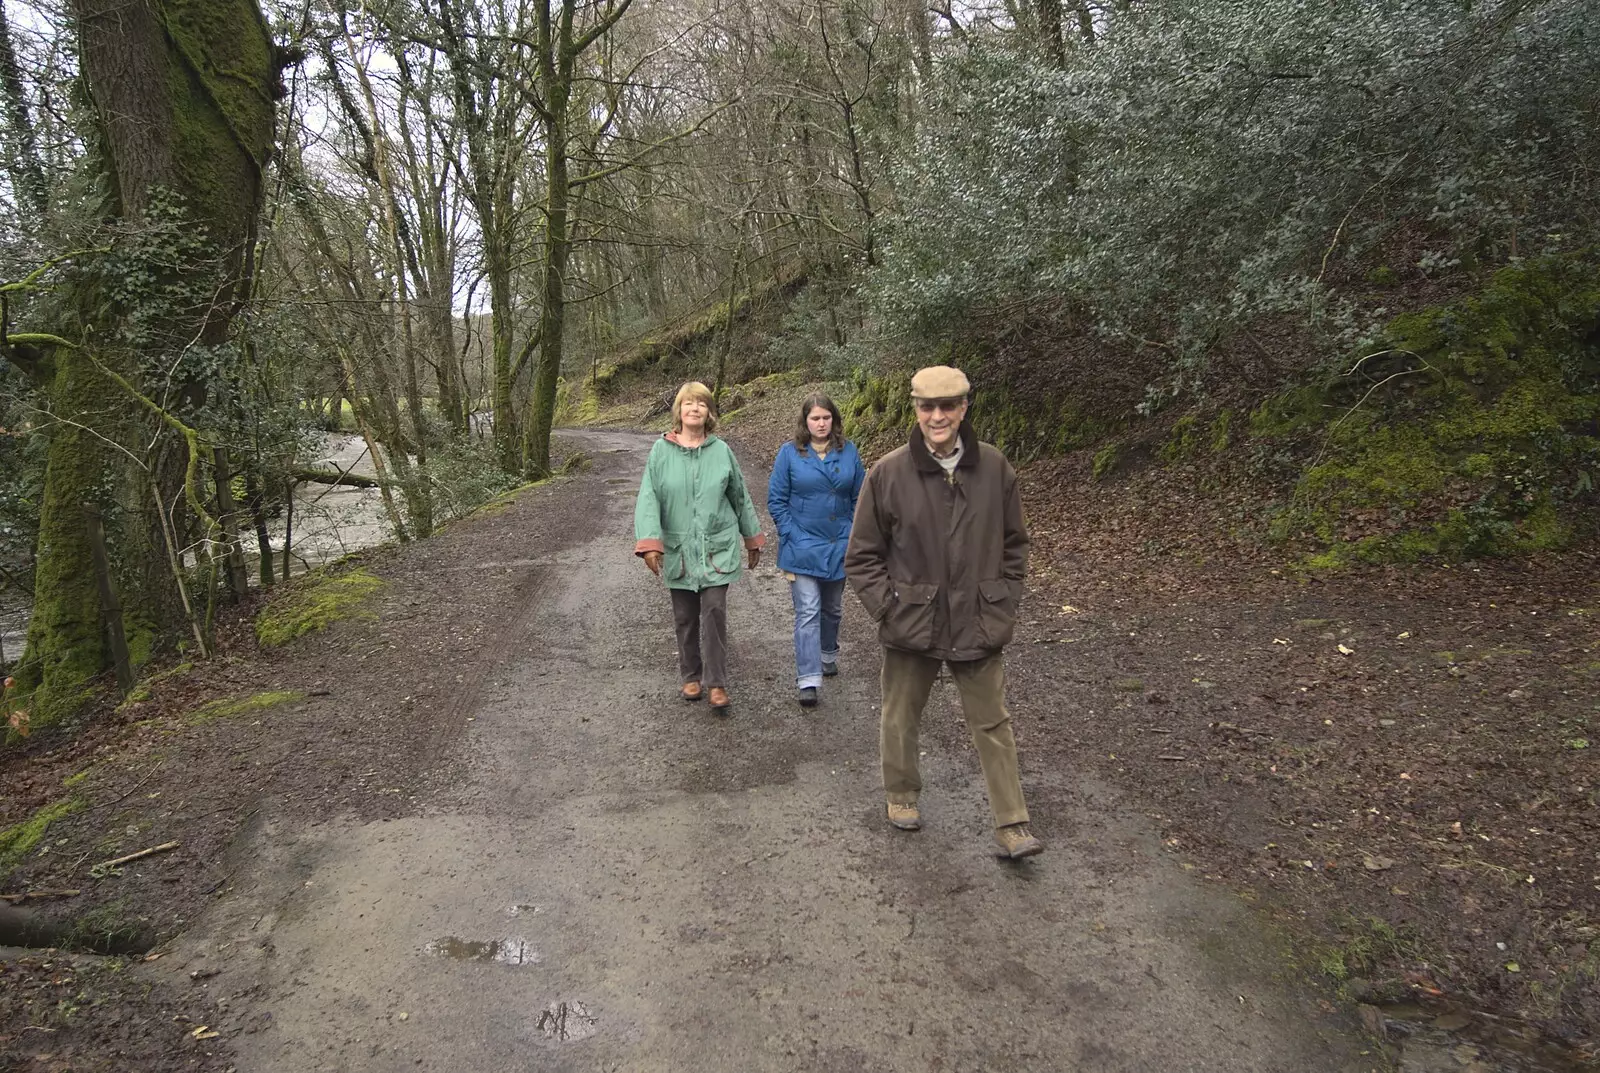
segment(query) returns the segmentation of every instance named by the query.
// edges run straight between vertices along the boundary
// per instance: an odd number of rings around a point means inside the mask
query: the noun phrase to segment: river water
[[[299,484],[295,491],[292,515],[291,552],[291,575],[390,539],[391,533],[379,490],[369,489],[318,484]],[[368,477],[377,475],[364,441],[357,435],[337,434],[327,436],[321,454],[310,462],[319,469],[336,469]],[[8,667],[21,657],[29,616],[27,606],[0,603],[0,668]],[[281,576],[285,518],[282,513],[268,522],[277,575]],[[243,542],[250,564],[249,574],[253,585],[258,578],[256,543],[251,532],[245,532]]]

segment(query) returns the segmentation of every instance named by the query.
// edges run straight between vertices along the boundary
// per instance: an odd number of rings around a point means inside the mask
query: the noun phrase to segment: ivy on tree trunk
[[[96,123],[89,137],[109,194],[105,212],[113,246],[150,225],[152,214],[173,213],[214,252],[193,268],[222,273],[210,283],[209,300],[166,309],[157,338],[215,347],[227,341],[231,321],[248,288],[250,253],[262,188],[262,170],[272,148],[278,56],[256,0],[73,0],[82,84]],[[131,327],[113,267],[74,278],[69,293],[79,321],[59,333],[81,340],[82,349],[60,348],[37,376],[53,418],[38,544],[35,609],[19,679],[32,694],[35,726],[74,708],[93,676],[108,667],[83,512],[86,502],[104,508],[136,657],[147,653],[157,635],[172,626],[178,603],[166,561],[157,504],[181,500],[188,445],[165,429],[152,436],[152,420],[104,370],[111,370],[142,391],[140,370],[152,344],[148,324]],[[169,405],[195,405],[198,399],[182,390],[165,392]],[[180,279],[185,266],[167,262],[158,270]]]

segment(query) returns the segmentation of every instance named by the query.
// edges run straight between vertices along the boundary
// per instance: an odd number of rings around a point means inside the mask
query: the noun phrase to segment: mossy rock
[[[868,447],[889,447],[897,440],[902,441],[915,419],[909,392],[909,378],[896,372],[870,376],[863,370],[857,368],[851,382],[851,393],[841,406],[845,435],[859,444]]]
[[[1282,392],[1264,401],[1250,414],[1249,427],[1251,436],[1256,439],[1272,439],[1289,437],[1305,431],[1323,426],[1327,422],[1330,408],[1321,386],[1300,385]]]
[[[984,358],[943,347],[923,358],[923,364],[952,363],[964,369],[975,382],[986,385],[974,393],[968,418],[979,437],[1004,452],[1012,462],[1020,464],[1042,457],[1058,455],[1094,444],[1121,430],[1126,422],[1100,418],[1080,410],[1065,393],[1044,396],[1013,391],[997,378],[992,384],[983,376]],[[841,404],[846,436],[870,447],[888,448],[903,440],[917,419],[909,392],[909,371],[894,368],[873,376],[858,368],[851,383],[850,397]]]
[[[340,574],[314,573],[290,590],[282,593],[257,615],[256,632],[259,643],[267,647],[280,646],[306,634],[322,630],[336,622],[351,619],[374,621],[378,617],[368,607],[369,603],[385,586],[382,580],[364,569],[357,568]]]
[[[296,690],[283,690],[258,693],[247,697],[227,698],[211,701],[190,713],[185,720],[192,725],[199,725],[226,718],[258,712],[305,699],[306,694]]]
[[[1168,438],[1159,451],[1159,455],[1163,461],[1170,463],[1180,461],[1190,457],[1195,453],[1199,432],[1199,425],[1197,415],[1189,414],[1180,418],[1175,422]]]
[[[1584,257],[1560,257],[1505,269],[1495,275],[1482,294],[1456,303],[1394,318],[1365,378],[1338,378],[1316,389],[1302,387],[1271,401],[1252,414],[1252,433],[1271,438],[1322,428],[1318,461],[1302,473],[1290,507],[1276,522],[1279,536],[1305,535],[1325,546],[1304,560],[1313,569],[1337,568],[1357,563],[1387,563],[1518,554],[1561,547],[1569,541],[1582,499],[1593,499],[1594,473],[1600,470],[1600,263]]]

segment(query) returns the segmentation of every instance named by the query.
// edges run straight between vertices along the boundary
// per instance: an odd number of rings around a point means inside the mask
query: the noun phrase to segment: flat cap
[[[915,399],[943,399],[964,397],[969,394],[970,384],[966,375],[958,369],[949,366],[942,365],[923,368],[915,373],[911,380],[911,397]]]

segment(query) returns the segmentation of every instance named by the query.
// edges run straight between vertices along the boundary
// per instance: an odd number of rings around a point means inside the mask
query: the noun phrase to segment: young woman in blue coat
[[[823,678],[837,674],[838,646],[845,580],[842,563],[865,470],[856,447],[844,439],[838,408],[828,396],[816,393],[803,402],[794,439],[779,450],[769,483],[768,507],[779,534],[778,568],[789,578],[795,614],[794,643],[797,668],[798,702],[805,707],[815,707]]]

